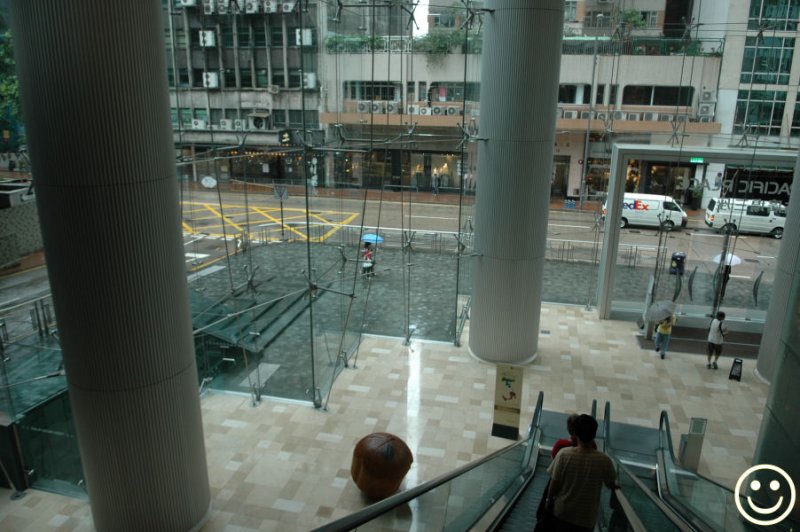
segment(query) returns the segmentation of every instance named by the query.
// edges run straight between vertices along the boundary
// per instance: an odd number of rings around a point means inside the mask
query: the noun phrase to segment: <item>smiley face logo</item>
[[[779,523],[788,516],[795,504],[796,498],[796,490],[791,478],[785,471],[776,466],[768,464],[760,464],[747,469],[738,479],[734,492],[734,500],[741,515],[748,521],[757,525],[767,526]],[[742,497],[741,489],[744,483],[750,477],[749,488],[754,495],[763,495],[764,499],[769,498],[777,501],[772,506],[764,507],[755,502],[751,496]],[[763,482],[755,478],[754,474],[760,472],[773,472],[762,474],[762,479],[766,476],[773,477],[767,482]],[[784,495],[779,494],[779,490],[785,493],[788,489],[789,495],[788,500]]]

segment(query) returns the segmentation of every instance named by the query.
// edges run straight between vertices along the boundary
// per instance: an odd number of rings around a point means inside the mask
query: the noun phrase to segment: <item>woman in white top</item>
[[[728,328],[724,323],[725,313],[720,311],[712,321],[709,328],[707,350],[708,361],[707,364],[707,369],[718,369],[717,362],[721,354],[724,337],[728,332]],[[714,355],[714,359],[712,363],[712,355]]]

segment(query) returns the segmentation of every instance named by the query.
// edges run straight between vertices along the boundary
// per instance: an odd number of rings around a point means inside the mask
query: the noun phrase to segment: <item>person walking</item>
[[[661,359],[665,359],[671,336],[672,328],[677,321],[676,315],[672,314],[660,322],[656,328],[655,347],[655,351],[660,353]]]
[[[550,475],[550,484],[547,495],[547,504],[548,512],[552,512],[552,524],[548,523],[547,530],[592,532],[597,522],[602,486],[606,485],[609,489],[614,489],[618,486],[613,461],[605,454],[592,448],[598,425],[596,420],[591,416],[582,413],[573,423],[578,446],[561,449],[547,470]]]
[[[726,316],[725,313],[720,311],[716,314],[716,318],[712,320],[709,328],[707,350],[707,369],[718,369],[717,362],[721,354],[724,340],[724,338],[728,333],[727,325],[723,322]],[[712,356],[714,357],[713,363]]]
[[[370,277],[374,276],[374,257],[370,242],[365,242],[363,248],[361,252],[362,268],[362,272],[366,277]]]

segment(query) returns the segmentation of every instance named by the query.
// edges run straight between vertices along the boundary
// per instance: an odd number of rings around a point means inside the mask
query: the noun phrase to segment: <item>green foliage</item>
[[[0,35],[0,149],[16,151],[23,140],[19,138],[18,131],[22,124],[22,120],[19,101],[19,90],[10,31]],[[10,138],[6,142],[4,131],[10,132]]]
[[[635,9],[626,9],[618,12],[616,16],[617,22],[624,25],[630,29],[637,29],[646,27],[647,24],[643,17],[641,12]]]

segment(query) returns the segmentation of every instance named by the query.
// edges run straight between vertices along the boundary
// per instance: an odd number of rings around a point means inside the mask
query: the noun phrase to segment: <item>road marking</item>
[[[719,238],[723,238],[726,236],[724,235],[713,234],[705,233],[689,233],[690,236],[714,237]]]
[[[770,259],[774,259],[777,257],[771,256],[757,255],[757,258]]]
[[[205,207],[216,216],[233,227],[242,232],[244,232],[241,226],[236,224],[226,216],[224,216],[209,204],[204,204]]]
[[[423,218],[428,219],[449,220],[458,220],[458,218],[456,217],[442,217],[432,216],[416,215],[412,215],[411,218]]]
[[[588,229],[592,228],[589,226],[580,226],[574,225],[556,224],[550,223],[549,226],[560,227],[579,228]]]
[[[752,278],[750,276],[734,275],[730,275],[730,278],[741,279],[748,279]]]
[[[189,245],[195,242],[203,240],[204,237],[202,236],[198,238],[195,238],[189,241],[184,243],[185,247],[187,245]]]

